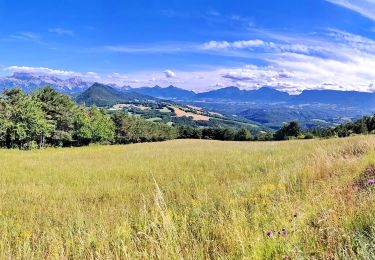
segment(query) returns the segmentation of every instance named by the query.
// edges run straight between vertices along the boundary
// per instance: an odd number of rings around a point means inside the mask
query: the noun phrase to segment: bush
[[[304,139],[314,139],[315,138],[313,134],[309,132],[304,135]]]
[[[34,150],[39,148],[39,146],[37,142],[35,141],[31,141],[27,142],[23,147],[23,150]]]

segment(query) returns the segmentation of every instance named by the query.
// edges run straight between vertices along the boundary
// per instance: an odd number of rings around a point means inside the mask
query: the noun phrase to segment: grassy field
[[[33,151],[0,150],[0,258],[47,259],[78,259],[87,258],[106,259],[121,258],[202,259],[206,258],[291,259],[330,259],[341,258],[375,259],[375,187],[366,183],[373,173],[371,166],[375,164],[375,136],[342,139],[247,143],[189,140],[181,140],[159,143],[118,146],[104,146]]]

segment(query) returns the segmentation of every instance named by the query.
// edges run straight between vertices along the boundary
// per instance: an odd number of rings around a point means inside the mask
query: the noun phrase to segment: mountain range
[[[252,99],[254,103],[226,101],[219,101],[222,97],[232,98],[227,92],[234,93],[240,90],[233,88],[219,90],[214,93],[210,93],[204,94],[212,98],[214,96],[216,101],[201,101],[197,98],[186,102],[180,101],[169,101],[134,92],[135,89],[125,90],[120,90],[107,85],[96,83],[76,97],[77,103],[89,105],[96,105],[113,109],[115,104],[129,104],[146,106],[153,107],[174,106],[177,104],[193,107],[200,107],[205,109],[205,111],[218,112],[222,115],[226,115],[229,118],[234,116],[240,120],[268,128],[277,129],[285,122],[298,121],[305,129],[320,127],[326,127],[346,122],[357,118],[365,113],[357,108],[345,107],[340,107],[336,105],[328,105],[312,103],[308,105],[304,104],[300,105],[291,105],[285,102],[281,103],[277,96],[277,91],[267,88],[263,88],[257,91],[251,91],[247,96],[253,95]],[[275,103],[263,104],[254,102],[255,99],[259,102],[264,102],[267,100],[272,100],[280,103]],[[217,92],[224,92],[226,95],[216,96]],[[153,92],[152,94],[160,97],[160,93]],[[185,91],[175,88],[174,91]],[[282,93],[284,99],[287,100],[284,93]],[[154,111],[153,117],[158,112]],[[159,91],[159,87],[154,89]]]
[[[67,79],[61,79],[53,76],[30,74],[32,73],[16,72],[12,76],[0,77],[0,90],[15,87],[19,87],[26,92],[30,92],[36,89],[47,85],[52,87],[61,92],[71,94],[78,93],[86,89],[91,86],[94,82],[88,82],[83,80],[79,77],[75,77]]]
[[[243,90],[232,86],[201,93],[198,93],[173,86],[169,86],[165,88],[159,86],[135,88],[119,86],[115,84],[107,84],[120,92],[129,92],[141,94],[150,97],[175,101],[192,102],[240,102],[260,104],[285,104],[292,105],[315,104],[326,104],[349,107],[353,107],[372,112],[375,108],[375,94],[373,93],[350,91],[324,90],[304,90],[300,95],[292,95],[266,86],[255,90]],[[42,75],[38,75],[22,72],[15,72],[12,76],[0,77],[0,90],[5,88],[20,87],[27,92],[33,91],[34,89],[48,85],[61,92],[75,96],[81,93],[93,85],[93,82],[86,81],[79,77],[75,77],[67,79],[62,79],[52,76]]]
[[[303,123],[306,127],[313,127],[322,123],[331,125],[375,112],[375,93],[351,91],[323,90],[305,90],[298,95],[292,95],[267,86],[254,90],[243,90],[232,86],[205,92],[199,93],[173,86],[163,88],[159,86],[151,87],[132,88],[128,86],[121,87],[115,84],[106,85],[84,81],[79,76],[68,79],[61,79],[53,76],[37,75],[26,73],[15,73],[11,76],[0,78],[0,90],[5,88],[20,87],[26,92],[30,92],[40,87],[48,85],[59,91],[70,95],[75,98],[77,102],[88,105],[111,106],[117,103],[138,102],[157,100],[170,100],[176,103],[199,106],[209,110],[225,114],[238,116],[264,125],[273,128],[277,128],[285,122],[296,120]]]
[[[262,87],[256,90],[242,90],[236,87],[227,87],[197,94],[193,92],[171,86],[167,88],[161,88],[158,86],[155,87],[143,88],[134,88],[132,91],[155,97],[169,99],[184,101],[209,102],[244,102],[260,104],[284,104],[293,105],[316,104],[334,105],[359,108],[359,109],[367,111],[373,111],[375,108],[375,93],[351,91],[325,90],[304,90],[300,95],[293,95],[268,87]]]

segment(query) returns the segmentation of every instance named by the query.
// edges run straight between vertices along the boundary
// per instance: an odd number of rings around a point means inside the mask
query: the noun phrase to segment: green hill
[[[110,86],[96,83],[89,88],[85,91],[78,95],[76,99],[77,103],[85,104],[90,106],[91,105],[95,105],[101,107],[111,106],[116,104],[128,102],[144,101],[156,99],[145,95],[129,91],[130,92],[122,92]]]
[[[138,115],[150,120],[155,120],[177,126],[186,125],[198,127],[229,127],[240,128],[241,126],[245,126],[261,130],[260,125],[252,121],[245,119],[212,112],[203,109],[190,106],[177,105],[175,102],[163,100],[130,91],[120,91],[110,86],[96,83],[76,97],[77,103],[84,104],[88,106],[95,105],[99,107],[106,107],[110,111],[123,111],[133,115]],[[177,107],[184,111],[185,115],[178,115],[174,112]],[[192,119],[194,116],[206,118],[203,120]]]

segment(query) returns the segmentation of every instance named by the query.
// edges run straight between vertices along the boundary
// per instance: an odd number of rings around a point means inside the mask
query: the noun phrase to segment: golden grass
[[[375,242],[374,209],[374,190],[357,190],[352,184],[363,169],[375,162],[374,144],[375,138],[370,136],[341,139],[279,142],[253,142],[245,143],[192,140],[179,140],[161,143],[140,144],[123,146],[100,146],[32,151],[0,150],[0,258],[47,259],[107,259],[118,258],[202,259],[206,258],[291,259],[365,258],[375,256],[371,252],[371,243]],[[285,237],[276,233],[284,228],[288,233]],[[275,231],[271,237],[265,235],[268,230]]]

